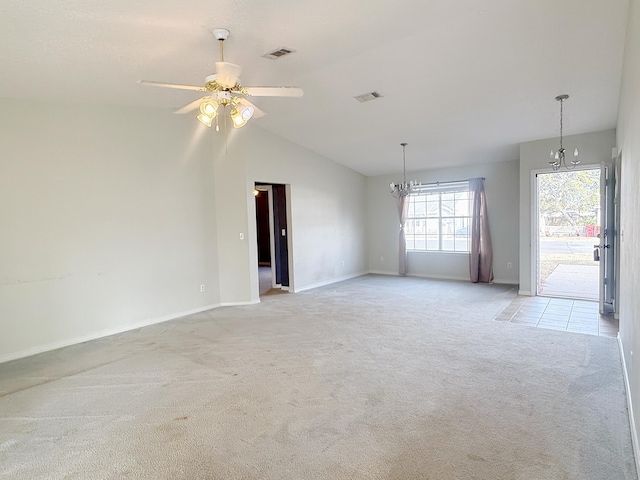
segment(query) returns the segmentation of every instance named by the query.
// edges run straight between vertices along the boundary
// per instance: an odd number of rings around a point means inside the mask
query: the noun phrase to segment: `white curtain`
[[[404,227],[405,227],[408,204],[406,196],[399,196],[397,199],[398,211],[400,224],[399,239],[399,275],[406,276],[407,272],[407,255],[405,234]]]
[[[469,179],[469,189],[472,195],[471,230],[470,271],[470,280],[475,283],[479,282],[490,283],[493,281],[493,276],[492,263],[493,256],[487,211],[486,198],[484,190],[484,180],[480,178]]]

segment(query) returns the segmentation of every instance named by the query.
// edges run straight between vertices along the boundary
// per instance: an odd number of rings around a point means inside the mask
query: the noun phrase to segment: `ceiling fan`
[[[263,111],[259,109],[244,97],[252,96],[303,97],[303,89],[296,87],[245,87],[241,85],[239,77],[241,70],[241,66],[224,61],[224,53],[223,44],[230,34],[228,29],[218,28],[211,31],[220,44],[220,61],[215,62],[216,73],[206,77],[204,86],[196,86],[140,80],[141,84],[158,87],[207,92],[206,95],[178,109],[174,113],[181,114],[188,113],[199,108],[198,120],[206,126],[211,127],[213,120],[216,120],[216,130],[219,131],[218,120],[218,115],[221,108],[230,107],[229,114],[233,122],[234,128],[239,128],[245,125],[250,118],[266,115]]]

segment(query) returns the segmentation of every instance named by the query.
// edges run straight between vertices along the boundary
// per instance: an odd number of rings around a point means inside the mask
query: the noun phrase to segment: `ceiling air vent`
[[[373,92],[367,93],[353,97],[361,103],[373,100],[379,98],[383,97],[382,96],[381,94],[375,91]]]
[[[280,58],[284,56],[295,52],[295,50],[289,48],[283,47],[279,48],[264,55],[262,56],[269,59],[276,59]]]

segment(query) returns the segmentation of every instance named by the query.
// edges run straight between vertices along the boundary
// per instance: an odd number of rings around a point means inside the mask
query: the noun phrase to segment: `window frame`
[[[407,214],[405,218],[405,236],[407,252],[420,253],[469,254],[471,249],[470,232],[472,214],[471,209],[473,197],[473,193],[470,189],[469,181],[461,181],[426,185],[422,185],[407,197]],[[456,235],[455,231],[466,228],[465,249],[458,249],[460,235]],[[430,220],[437,220],[437,234],[429,234],[428,224]],[[443,212],[443,206],[444,202],[452,202],[453,208],[452,213]],[[467,202],[463,215],[457,214],[458,205],[460,201]],[[433,243],[433,235],[437,235],[437,249],[429,248],[430,236]],[[445,249],[446,237],[452,237],[453,249]],[[430,213],[428,205],[437,202],[437,216],[433,215],[433,209]],[[416,205],[424,204],[423,214],[416,215]],[[421,237],[424,241],[424,248],[416,248],[417,240]],[[456,199],[456,194],[463,193],[468,198]],[[443,196],[453,194],[453,198],[447,198],[443,200]],[[453,229],[443,227],[453,225]],[[420,229],[424,233],[417,233]],[[437,201],[433,200],[437,195]],[[420,201],[415,200],[420,197]],[[456,225],[461,225],[460,229]]]

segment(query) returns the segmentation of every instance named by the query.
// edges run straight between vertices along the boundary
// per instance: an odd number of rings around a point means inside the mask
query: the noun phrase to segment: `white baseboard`
[[[367,273],[369,274],[384,275],[395,276],[399,276],[398,272],[387,271],[377,270],[371,270]]]
[[[221,304],[212,304],[185,311],[145,320],[135,323],[98,331],[85,335],[64,340],[3,355],[0,355],[0,364],[26,357],[89,341],[98,339],[152,325],[164,322],[219,307]]]
[[[218,305],[221,307],[238,306],[243,306],[254,305],[260,303],[259,299],[255,300],[254,300],[239,302],[224,302]]]
[[[505,285],[509,285],[518,286],[520,282],[516,281],[499,279],[494,278],[493,282],[492,283],[496,284]]]
[[[412,277],[433,279],[436,280],[446,280],[463,281],[470,282],[469,276],[452,276],[432,274],[426,274],[410,273],[406,276]],[[396,272],[385,271],[377,270],[370,270],[369,274],[385,275],[396,276],[400,275]],[[494,284],[509,285],[518,285],[518,282],[508,280],[494,279],[492,283]]]
[[[406,277],[424,278],[438,280],[469,281],[469,277],[454,276],[440,275],[427,274],[411,273],[407,273]],[[400,276],[398,272],[372,270],[368,273],[372,274],[394,276]]]
[[[411,277],[424,278],[438,280],[444,280],[463,281],[470,282],[469,276],[444,275],[430,274],[407,273],[407,276]]]
[[[631,435],[637,473],[640,472],[640,446],[634,417],[634,413],[629,380],[628,372],[625,359],[622,342],[619,332],[617,336],[619,349],[623,370],[627,400]]]
[[[518,293],[518,295],[527,296],[532,296],[531,291],[523,290],[519,290]]]
[[[357,273],[339,277],[309,285],[294,289],[295,294],[296,293],[317,288],[339,282],[369,274],[366,272],[360,272]]]

